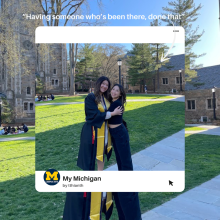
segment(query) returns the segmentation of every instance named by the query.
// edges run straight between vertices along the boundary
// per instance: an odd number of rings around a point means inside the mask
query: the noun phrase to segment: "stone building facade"
[[[6,95],[8,101],[13,110],[13,118],[12,123],[22,123],[35,124],[35,83],[36,75],[40,76],[41,79],[44,85],[44,89],[43,93],[49,94],[50,93],[60,94],[65,93],[69,90],[69,85],[67,73],[67,53],[66,44],[51,44],[50,47],[54,49],[48,49],[48,53],[44,53],[47,59],[41,59],[39,51],[38,51],[40,46],[35,44],[33,41],[33,37],[29,34],[29,30],[25,28],[22,22],[19,22],[15,28],[15,30],[18,34],[18,38],[16,40],[16,44],[20,49],[18,50],[24,50],[22,54],[28,58],[26,64],[30,70],[30,74],[26,74],[20,63],[14,71],[15,72],[9,74],[7,65],[6,65],[4,60],[0,58],[0,92],[3,96]],[[19,7],[19,1],[18,1],[11,7]],[[1,7],[5,6],[3,1],[1,1]],[[7,55],[3,57],[6,59]],[[52,50],[52,54],[50,54]]]
[[[186,83],[185,100],[185,113],[186,123],[214,123],[220,121],[220,65],[216,65],[214,66],[206,67],[195,70],[197,71],[197,77],[193,79],[191,83]],[[215,99],[213,104],[213,94],[212,89],[214,86],[218,88],[215,89]],[[214,104],[215,102],[215,110],[216,120],[214,120]]]
[[[182,87],[182,91],[186,90],[185,89],[185,70],[184,72],[185,66],[185,57],[184,53],[179,55],[171,56],[168,63],[160,68],[159,71],[159,79],[156,70],[155,72],[152,76],[147,79],[146,78],[146,83],[148,92],[165,93],[174,93],[172,92],[179,93],[180,91],[180,75],[179,70],[181,70]],[[144,92],[144,83],[143,85],[139,85],[131,86],[133,85],[128,85],[128,90],[130,90],[135,93],[135,90],[139,90],[140,92]],[[159,87],[158,84],[158,80],[159,82]]]
[[[44,59],[44,62],[39,62],[38,72],[41,80],[44,86],[42,93],[47,94],[53,93],[54,94],[65,94],[69,92],[69,79],[67,71],[67,53],[66,44],[51,44],[49,49],[48,54],[46,59]],[[39,60],[43,60],[41,59],[40,58],[40,54],[39,56]]]
[[[34,99],[35,93],[35,62],[36,64],[35,57],[35,46],[31,39],[29,32],[24,28],[22,23],[20,22],[14,27],[14,31],[19,33],[17,38],[15,42],[19,49],[24,48],[25,50],[24,56],[28,57],[27,64],[32,74],[26,74],[23,69],[21,63],[18,62],[18,65],[16,65],[16,68],[13,73],[8,71],[8,67],[5,63],[5,59],[7,59],[7,56],[2,57],[0,61],[0,66],[3,68],[0,68],[0,93],[4,94],[7,98],[7,100],[13,110],[13,119],[12,123],[19,123],[26,122],[34,123],[35,117]],[[12,11],[15,10],[15,7],[19,7],[19,2],[16,2],[16,4],[12,5],[13,8],[8,9]],[[1,4],[2,8],[4,6],[4,2],[2,0]]]

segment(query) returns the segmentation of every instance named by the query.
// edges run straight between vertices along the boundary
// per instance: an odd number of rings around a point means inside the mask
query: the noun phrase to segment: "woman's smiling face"
[[[111,91],[111,95],[114,100],[118,99],[121,95],[120,92],[120,90],[118,86],[114,86]]]
[[[100,92],[103,93],[107,91],[108,90],[109,84],[107,80],[105,80],[101,83],[100,88]]]

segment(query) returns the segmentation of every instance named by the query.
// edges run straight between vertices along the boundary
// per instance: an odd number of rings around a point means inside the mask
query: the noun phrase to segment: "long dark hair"
[[[108,81],[109,84],[108,87],[107,91],[103,93],[104,97],[108,100],[110,101],[110,92],[111,84],[109,79],[107,78],[109,77],[101,76],[96,82],[94,90],[94,94],[96,98],[95,100],[96,104],[99,104],[101,102],[100,87],[103,81],[106,81],[104,80]]]
[[[125,110],[126,100],[126,94],[124,89],[122,85],[118,84],[115,84],[112,88],[112,89],[116,86],[118,86],[120,91],[120,97],[117,99],[122,103],[123,111]],[[125,119],[122,119],[124,125],[128,132],[128,130],[127,123],[123,120]],[[110,95],[110,102],[112,102],[112,98]]]
[[[119,96],[118,100],[121,101],[123,109],[124,109],[124,108],[126,104],[126,94],[124,89],[122,85],[118,84],[115,84],[112,88],[112,89],[116,86],[118,86],[120,91],[120,98]],[[112,98],[110,95],[110,102],[112,102]]]

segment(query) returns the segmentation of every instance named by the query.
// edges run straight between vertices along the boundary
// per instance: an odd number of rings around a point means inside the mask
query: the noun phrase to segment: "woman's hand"
[[[112,113],[113,113],[112,116],[117,115],[122,115],[123,111],[123,107],[121,106],[119,106],[116,108],[115,109]]]

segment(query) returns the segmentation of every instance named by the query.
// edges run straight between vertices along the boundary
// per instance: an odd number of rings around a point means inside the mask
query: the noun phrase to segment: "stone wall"
[[[65,94],[69,92],[69,78],[67,72],[67,54],[66,45],[64,44],[51,44],[50,47],[47,59],[45,59],[45,62],[40,67],[40,77],[44,85],[44,93],[47,94],[53,93],[54,94]]]
[[[160,93],[171,93],[172,91],[172,89],[176,89],[176,92],[179,93],[180,91],[180,84],[178,83],[176,78],[180,76],[178,69],[173,71],[167,71],[159,72],[159,89],[158,87],[157,78],[158,80],[157,74],[151,75],[153,76],[146,80],[147,89],[149,93],[150,92],[154,91],[154,85],[153,80],[155,77],[155,92]],[[129,90],[131,90],[134,92],[135,90],[139,90],[140,92],[144,92],[144,86],[143,84],[140,88],[140,85],[134,85],[136,86],[129,85]],[[184,92],[185,88],[185,77],[184,70],[182,70],[182,89]],[[167,78],[167,80],[168,84],[163,84],[163,78]]]
[[[201,116],[205,116],[209,118],[208,119],[207,122],[211,122],[215,121],[213,120],[214,116],[213,109],[214,108],[208,109],[208,103],[207,99],[209,99],[213,100],[213,95],[211,89],[207,89],[203,90],[195,90],[185,91],[185,115],[186,123],[197,123],[202,122],[201,117]],[[215,98],[216,96],[216,118],[219,119],[220,119],[220,89],[216,89]],[[188,100],[195,100],[195,109],[188,109]],[[205,122],[204,120],[203,123]]]
[[[13,73],[9,73],[6,65],[1,69],[0,74],[1,84],[0,88],[0,92],[6,95],[9,103],[13,110],[13,115],[14,115],[12,123],[16,123],[29,122],[34,124],[35,116],[34,102],[35,90],[35,83],[36,61],[35,44],[31,40],[30,36],[21,33],[17,40],[17,44],[20,48],[25,49],[24,54],[28,59],[26,63],[31,74],[27,74],[20,64],[16,66],[16,67]],[[24,42],[28,42],[29,47],[28,45]]]
[[[171,71],[167,71],[159,72],[159,89],[158,86],[158,79],[157,72],[154,77],[151,78],[148,82],[149,91],[150,90],[154,90],[153,79],[155,76],[155,89],[157,92],[164,93],[171,93],[172,91],[172,89],[176,89],[177,93],[181,92],[180,91],[180,83],[177,82],[177,77],[178,79],[180,75],[178,70],[169,70]],[[182,72],[182,90],[185,90],[185,73],[183,69]],[[163,82],[163,78],[167,78],[167,84],[164,84]],[[164,81],[166,81],[165,79]]]

